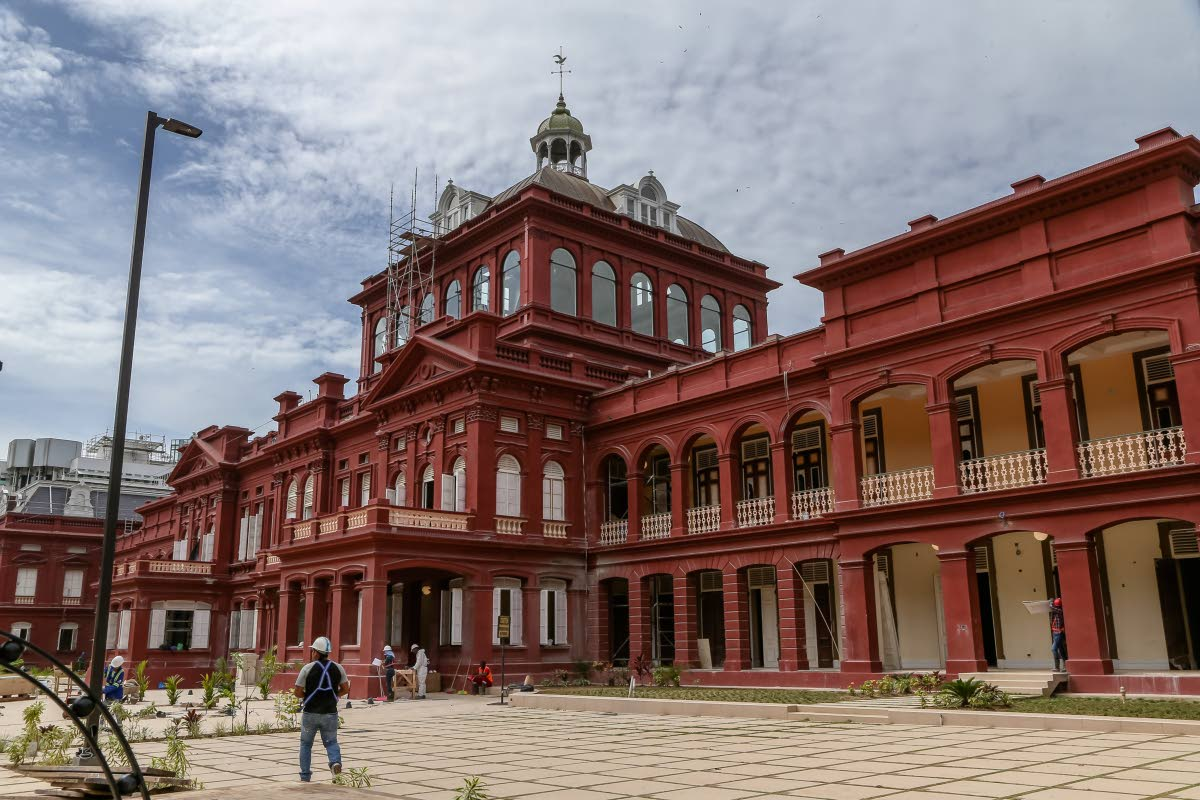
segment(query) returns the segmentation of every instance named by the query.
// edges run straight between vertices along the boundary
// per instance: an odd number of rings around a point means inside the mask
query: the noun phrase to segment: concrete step
[[[970,673],[962,673],[958,676],[963,679],[974,678],[993,685],[1010,694],[1029,696],[1050,696],[1067,678],[1066,673],[1048,670],[1044,671],[1006,671]]]
[[[887,713],[873,714],[864,709],[855,712],[841,713],[831,708],[823,707],[818,711],[790,711],[787,715],[788,720],[814,722],[845,723],[887,724],[890,719]]]

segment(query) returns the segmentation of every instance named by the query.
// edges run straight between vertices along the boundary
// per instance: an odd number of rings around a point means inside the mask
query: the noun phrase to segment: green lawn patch
[[[1038,713],[1167,719],[1200,720],[1200,702],[1189,700],[1128,699],[1123,701],[1119,698],[1097,698],[1062,696],[1046,698],[1013,698],[1013,711]]]
[[[778,704],[806,704],[843,701],[851,698],[847,693],[836,691],[819,691],[796,689],[717,688],[691,687],[648,687],[638,686],[634,698],[736,702]],[[615,697],[628,697],[628,687],[594,687],[539,687],[539,691],[544,694],[577,695]]]

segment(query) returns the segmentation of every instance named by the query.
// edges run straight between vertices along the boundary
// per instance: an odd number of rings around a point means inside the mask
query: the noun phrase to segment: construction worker
[[[386,685],[386,696],[388,701],[394,701],[395,656],[393,650],[390,645],[385,645],[383,649],[382,665],[385,671]]]
[[[317,657],[301,669],[292,691],[294,695],[302,700],[302,708],[299,759],[301,782],[311,781],[311,758],[312,746],[316,735],[319,731],[326,751],[330,769],[335,778],[342,772],[341,753],[337,739],[338,717],[338,698],[349,693],[350,684],[343,668],[329,657],[332,648],[329,638],[321,636],[317,638],[310,647]]]
[[[492,671],[485,661],[480,661],[470,679],[473,685],[475,694],[482,694],[486,693],[488,687],[493,686],[494,680]]]
[[[1053,598],[1049,614],[1049,618],[1052,637],[1052,653],[1055,672],[1065,669],[1067,657],[1066,648],[1066,638],[1064,617],[1061,598]]]
[[[122,701],[124,697],[124,690],[125,674],[123,668],[124,658],[118,655],[113,657],[109,665],[104,671],[103,697],[106,704],[115,701]]]
[[[428,659],[425,651],[419,644],[415,643],[411,645],[410,652],[415,654],[414,669],[418,684],[416,699],[426,699],[426,682],[428,671]]]

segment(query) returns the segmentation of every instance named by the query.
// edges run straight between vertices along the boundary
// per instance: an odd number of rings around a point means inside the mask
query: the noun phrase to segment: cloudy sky
[[[432,202],[432,173],[491,195],[533,171],[528,139],[557,98],[550,57],[561,44],[568,56],[567,101],[593,137],[589,177],[608,187],[654,170],[684,214],[707,226],[737,254],[765,262],[784,287],[771,295],[771,329],[788,334],[818,323],[821,297],[790,279],[830,248],[854,249],[906,229],[906,221],[930,212],[942,217],[1007,193],[1011,182],[1035,173],[1053,177],[1132,148],[1134,137],[1169,124],[1185,134],[1200,131],[1200,2],[940,2],[590,3],[444,2],[117,0],[0,2],[0,449],[13,437],[87,437],[110,426],[144,112],[176,116],[205,129],[201,140],[158,135],[130,427],[180,437],[214,422],[267,428],[279,390],[310,391],[312,377],[326,370],[355,373],[358,335],[356,309],[345,301],[363,277],[384,267],[389,184],[408,187],[415,168],[423,175],[422,203]]]

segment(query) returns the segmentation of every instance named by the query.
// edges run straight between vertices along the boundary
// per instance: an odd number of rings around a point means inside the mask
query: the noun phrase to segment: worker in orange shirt
[[[485,692],[487,688],[492,686],[494,682],[492,671],[485,661],[481,661],[475,669],[470,679],[473,685],[475,694],[481,694]]]

